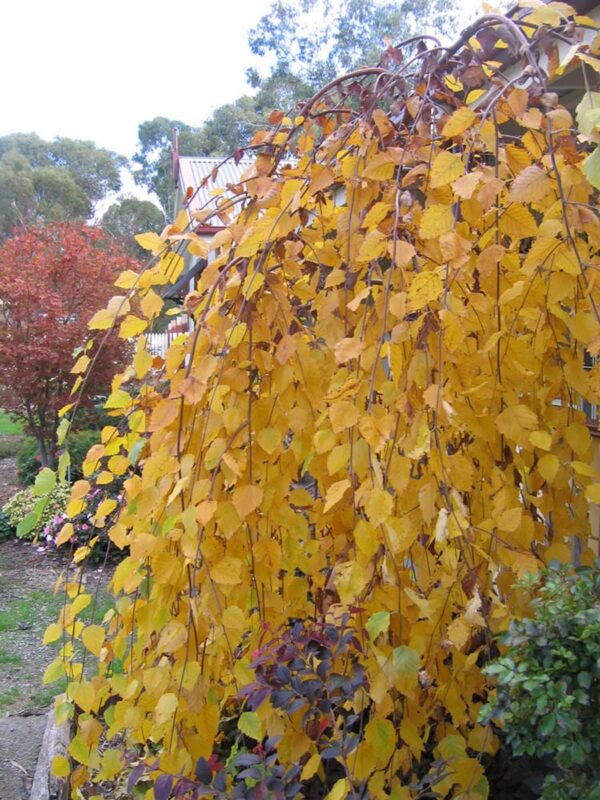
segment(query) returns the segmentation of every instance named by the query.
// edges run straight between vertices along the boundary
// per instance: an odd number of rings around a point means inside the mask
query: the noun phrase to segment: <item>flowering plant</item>
[[[65,523],[69,522],[73,525],[74,533],[73,543],[79,548],[88,545],[93,538],[97,538],[92,550],[92,557],[99,558],[104,557],[108,540],[107,534],[119,512],[123,498],[122,487],[126,476],[114,476],[112,483],[108,486],[91,488],[85,497],[86,505],[81,512],[70,517],[66,513],[55,515],[44,529],[43,536],[47,542],[55,543]],[[108,497],[113,497],[117,504],[115,509],[105,517],[104,527],[96,527],[94,520],[99,506]]]
[[[58,484],[47,496],[48,500],[37,524],[27,535],[28,538],[45,540],[50,543],[51,539],[50,533],[53,527],[62,526],[66,517],[65,511],[70,495],[70,487],[65,484]],[[41,497],[33,495],[33,488],[28,488],[15,493],[2,508],[2,512],[7,516],[10,526],[16,529],[19,523],[33,508]]]

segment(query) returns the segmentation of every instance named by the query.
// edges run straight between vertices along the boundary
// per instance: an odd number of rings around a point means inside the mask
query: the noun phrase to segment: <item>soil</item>
[[[41,744],[47,721],[47,714],[39,714],[34,716],[24,717],[13,716],[0,719],[0,799],[5,800],[29,800],[31,786]]]
[[[6,503],[11,498],[13,494],[23,488],[18,484],[16,476],[17,472],[16,460],[16,456],[11,456],[0,459],[0,507]],[[11,437],[0,437],[0,441],[5,441]]]

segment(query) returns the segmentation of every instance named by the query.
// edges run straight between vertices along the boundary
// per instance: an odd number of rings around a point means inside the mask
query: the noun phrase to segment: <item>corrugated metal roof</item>
[[[224,198],[233,197],[233,193],[227,190],[227,184],[238,184],[245,172],[253,166],[254,161],[249,159],[242,159],[236,164],[232,159],[220,166],[222,159],[209,157],[179,157],[179,169],[178,192],[182,199],[181,206],[185,205],[190,214],[197,211],[217,208],[217,203]],[[209,220],[208,224],[218,226],[224,224],[215,216]],[[214,180],[209,176],[219,166],[217,176]],[[208,177],[206,185],[201,186],[203,180]],[[186,196],[190,196],[188,201],[183,200]]]

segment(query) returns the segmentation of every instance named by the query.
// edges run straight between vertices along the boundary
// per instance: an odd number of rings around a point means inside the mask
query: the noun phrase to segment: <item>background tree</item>
[[[138,149],[132,159],[134,166],[134,178],[137,184],[156,194],[165,212],[169,213],[173,189],[173,132],[176,127],[179,132],[179,149],[181,155],[201,155],[202,151],[200,129],[188,125],[182,121],[169,119],[165,117],[156,117],[140,124],[138,128]]]
[[[58,410],[67,402],[72,380],[73,352],[86,341],[87,323],[94,312],[105,305],[114,292],[113,282],[120,270],[136,266],[116,242],[107,240],[98,229],[64,222],[18,232],[0,247],[0,405],[26,422],[27,429],[37,440],[43,465],[53,464]],[[84,390],[84,404],[105,391],[126,350],[116,338],[110,337],[98,355],[94,377]]]
[[[100,224],[104,232],[121,244],[129,255],[140,260],[146,260],[147,254],[139,245],[134,238],[135,234],[150,231],[160,233],[165,224],[165,215],[154,203],[132,197],[123,197],[108,208],[101,220]]]
[[[441,0],[416,0],[412,2],[379,2],[375,0],[303,0],[300,6],[292,0],[276,0],[248,36],[251,51],[273,64],[264,76],[257,69],[248,69],[249,84],[258,90],[254,95],[246,95],[220,107],[200,126],[194,127],[180,121],[158,117],[140,124],[138,131],[138,149],[132,160],[139,167],[134,174],[137,183],[156,193],[166,214],[173,212],[170,206],[173,190],[172,167],[172,132],[174,127],[179,128],[179,151],[182,156],[226,155],[248,145],[255,133],[264,126],[272,109],[291,110],[296,103],[311,96],[323,82],[356,65],[377,62],[383,50],[385,37],[397,41],[419,32],[424,34],[423,19],[427,20],[426,28],[449,31],[456,27],[456,18]]]
[[[60,137],[49,143],[35,134],[15,133],[0,138],[0,239],[5,238],[18,226],[63,220],[83,221],[92,215],[94,204],[108,194],[121,188],[120,170],[127,165],[127,160],[118,154],[96,146],[93,142],[76,140]]]
[[[254,68],[247,72],[252,85],[260,87],[273,76],[293,76],[314,91],[344,71],[360,66],[376,63],[385,47],[384,39],[396,43],[417,33],[424,34],[435,30],[437,35],[449,32],[456,26],[456,15],[443,0],[402,0],[398,2],[380,2],[374,0],[309,0],[275,0],[256,26],[249,33],[249,47],[255,55],[274,58],[275,62],[265,80]]]

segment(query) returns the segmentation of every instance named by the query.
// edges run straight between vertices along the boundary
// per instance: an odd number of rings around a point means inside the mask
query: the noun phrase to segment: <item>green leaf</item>
[[[26,515],[19,523],[16,529],[16,534],[17,538],[23,538],[29,534],[36,526],[39,518],[34,509]]]
[[[256,712],[243,712],[240,716],[238,723],[238,729],[247,736],[259,742],[262,738],[262,727],[261,722]]]
[[[384,610],[371,615],[365,626],[371,641],[374,642],[379,635],[389,629],[391,613]]]
[[[59,481],[63,484],[66,480],[66,476],[67,468],[70,466],[71,460],[69,452],[66,449],[61,455],[58,462],[58,473]]]
[[[133,467],[136,465],[140,455],[146,443],[145,439],[141,438],[135,441],[129,452],[129,459]]]
[[[56,473],[52,470],[48,468],[44,468],[37,475],[33,489],[34,496],[41,497],[50,493],[54,488],[56,484]]]
[[[458,735],[447,735],[439,744],[439,749],[443,759],[449,761],[466,757],[466,744],[464,738]]]
[[[70,426],[70,422],[67,417],[63,417],[57,429],[57,442],[60,447],[64,444],[66,436]]]
[[[595,188],[600,189],[600,147],[597,147],[592,154],[587,157],[584,162],[583,167],[585,174],[589,181]]]
[[[401,675],[408,677],[416,676],[420,668],[420,658],[417,652],[411,648],[406,646],[401,646],[394,649],[393,654],[393,662],[395,670]]]

